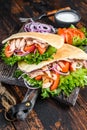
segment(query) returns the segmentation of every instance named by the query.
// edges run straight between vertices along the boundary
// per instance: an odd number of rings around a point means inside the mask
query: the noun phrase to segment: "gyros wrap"
[[[21,70],[21,73],[19,79],[21,76],[24,80],[24,82],[32,86],[41,88],[41,94],[43,98],[45,98],[51,96],[57,96],[62,93],[66,96],[69,96],[76,87],[85,87],[83,86],[87,85],[87,55],[85,52],[78,48],[71,45],[65,44],[64,44],[62,48],[58,49],[56,54],[53,55],[53,59],[48,59],[50,60],[44,61],[42,62],[37,65],[33,64],[34,65],[30,65],[24,62],[19,62],[18,65],[19,70]]]
[[[55,52],[56,54],[57,49],[61,48],[63,46],[64,42],[63,38],[62,38],[56,34],[46,33],[30,32],[22,32],[20,33],[14,34],[8,38],[2,41],[2,43],[5,43],[2,53],[2,59],[8,64],[12,65],[19,61],[25,61],[29,64],[33,64],[33,63],[37,64],[44,60],[46,60],[53,57],[52,56]]]

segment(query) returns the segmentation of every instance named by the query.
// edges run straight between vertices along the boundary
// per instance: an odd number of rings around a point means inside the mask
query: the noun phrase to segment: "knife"
[[[70,7],[65,7],[67,8],[58,9],[60,10],[56,9],[51,11],[49,11],[38,16],[37,17],[27,18],[20,17],[19,20],[22,22],[26,22],[33,19],[35,22],[35,20],[39,20],[43,18],[44,17],[48,17],[54,15],[57,11],[62,10],[64,10],[69,9],[70,11]]]

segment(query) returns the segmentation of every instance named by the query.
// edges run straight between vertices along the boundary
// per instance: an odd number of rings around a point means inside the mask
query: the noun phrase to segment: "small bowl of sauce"
[[[71,9],[72,10],[62,10],[57,12],[54,16],[55,22],[57,27],[68,27],[72,24],[75,25],[79,22],[81,18],[80,14],[76,11]]]

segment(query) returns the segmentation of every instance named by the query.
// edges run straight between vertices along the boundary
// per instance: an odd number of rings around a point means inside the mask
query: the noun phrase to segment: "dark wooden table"
[[[62,105],[58,102],[55,100],[48,98],[50,99],[43,100],[38,97],[34,108],[28,116],[25,121],[20,121],[8,122],[4,120],[3,119],[3,115],[0,116],[0,130],[87,130],[87,88],[80,90],[77,101],[74,107],[68,107],[64,105]],[[63,8],[68,6],[72,8],[77,10],[81,14],[82,18],[81,21],[86,27],[87,25],[87,0],[78,0],[80,1],[74,0],[47,0],[22,0],[0,0],[0,42],[7,37],[14,33],[18,32],[21,27],[24,24],[19,21],[19,17],[30,17],[37,16],[41,13],[43,13],[54,9],[58,9]],[[12,92],[15,94],[19,102],[23,99],[24,89],[24,88],[13,86],[8,85],[8,87],[10,87]],[[43,18],[42,21],[55,26],[55,23],[53,22],[51,17],[47,18]],[[0,108],[0,114],[2,111],[1,106]]]

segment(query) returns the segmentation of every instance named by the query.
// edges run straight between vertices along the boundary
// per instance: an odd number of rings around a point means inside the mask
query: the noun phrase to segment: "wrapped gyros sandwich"
[[[14,34],[8,38],[2,41],[2,43],[5,43],[4,47],[2,51],[2,58],[5,62],[6,63],[10,65],[14,65],[16,62],[20,61],[24,61],[28,63],[29,64],[33,64],[33,63],[37,64],[52,57],[53,54],[56,53],[57,49],[61,48],[63,46],[64,42],[64,40],[59,36],[55,34],[44,33],[43,35],[43,33],[33,32],[22,32],[20,33]]]
[[[27,85],[35,87],[40,88],[42,97],[44,98],[52,96],[57,96],[61,94],[66,95],[64,96],[68,97],[76,87],[85,87],[83,86],[87,85],[87,55],[85,52],[78,48],[71,45],[65,44],[64,44],[62,48],[58,49],[56,54],[53,55],[53,59],[50,59],[46,61],[43,61],[37,65],[33,64],[34,65],[30,65],[24,62],[19,62],[18,65],[19,70],[21,70],[19,76],[20,74],[19,78],[21,78],[22,77],[26,85],[27,82]]]

